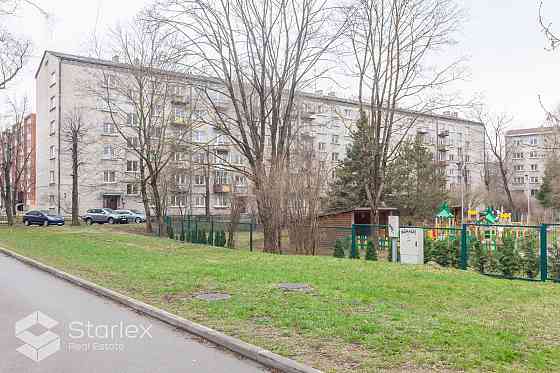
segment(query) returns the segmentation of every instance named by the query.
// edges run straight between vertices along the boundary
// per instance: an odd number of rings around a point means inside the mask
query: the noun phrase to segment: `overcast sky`
[[[546,105],[554,106],[560,102],[560,52],[545,51],[546,43],[538,24],[538,0],[460,0],[468,15],[462,31],[457,37],[459,43],[451,54],[469,56],[468,67],[472,78],[461,86],[466,96],[480,93],[493,111],[511,113],[514,117],[514,127],[538,126],[542,123],[543,113],[538,101],[538,94],[542,96]],[[87,40],[95,29],[100,34],[120,20],[125,21],[151,1],[147,0],[37,0],[38,4],[53,16],[47,20],[37,11],[29,7],[10,25],[11,29],[26,34],[32,38],[34,45],[34,54],[25,71],[13,86],[19,93],[26,92],[34,103],[34,83],[33,76],[43,51],[49,49],[70,53],[81,54],[87,52]],[[560,33],[560,0],[545,0],[545,10],[550,21],[556,24]],[[9,94],[0,90],[0,95]]]

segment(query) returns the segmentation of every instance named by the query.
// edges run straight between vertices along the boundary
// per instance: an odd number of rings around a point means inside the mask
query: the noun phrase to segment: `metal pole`
[[[526,177],[527,189],[527,224],[530,224],[530,190],[529,179],[529,175],[526,174],[525,177]]]
[[[351,249],[350,258],[352,259],[356,258],[356,229],[355,224],[352,224],[352,228],[351,245]]]
[[[395,238],[391,238],[392,248],[391,247],[392,253],[392,261],[393,263],[397,263],[398,262],[397,253],[397,239]]]
[[[253,223],[251,222],[249,223],[250,227],[250,252],[254,251],[253,250]]]
[[[548,266],[547,259],[548,261],[547,238],[547,225],[542,223],[540,230],[540,267],[541,281],[546,281],[548,277]]]
[[[462,223],[461,236],[461,242],[460,263],[460,269],[465,270],[467,269],[468,257],[467,235],[467,224]]]

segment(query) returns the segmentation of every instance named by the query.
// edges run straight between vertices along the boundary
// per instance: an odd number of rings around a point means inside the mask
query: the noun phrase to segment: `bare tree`
[[[72,199],[71,203],[72,219],[72,225],[76,226],[80,225],[79,218],[79,172],[80,168],[84,163],[84,147],[87,143],[88,127],[86,120],[86,114],[84,108],[74,107],[66,113],[64,117],[64,121],[61,132],[62,141],[67,145],[65,150],[70,152],[72,164]]]
[[[2,24],[2,20],[8,17],[16,15],[22,2],[19,0],[0,0],[0,89],[4,89],[8,83],[14,79],[24,66],[31,52],[31,41],[27,39],[18,36],[12,33]],[[24,1],[27,3],[36,6],[32,1]]]
[[[245,208],[246,200],[242,197],[234,194],[230,201],[230,212],[229,221],[226,225],[226,229],[228,233],[227,244],[227,248],[233,249],[236,247],[235,234],[238,229],[242,212]]]
[[[284,180],[287,184],[287,204],[286,213],[288,221],[290,246],[295,249],[297,253],[315,255],[319,244],[319,223],[318,218],[321,207],[321,199],[327,186],[327,173],[326,162],[322,160],[314,149],[312,139],[303,137],[298,143],[290,155],[290,168],[286,173]]]
[[[25,147],[26,135],[24,124],[24,119],[27,108],[27,100],[25,97],[20,103],[15,100],[10,100],[9,103],[11,114],[7,116],[6,128],[0,132],[0,198],[3,202],[8,221],[11,226],[14,222],[14,217],[16,213],[16,207],[17,197],[19,193],[23,189],[22,182],[25,175],[30,158],[32,154],[32,150]]]
[[[487,140],[487,144],[491,157],[489,160],[489,164],[495,163],[498,173],[500,181],[499,185],[503,188],[503,190],[507,197],[508,208],[512,211],[515,209],[515,202],[510,189],[512,170],[511,161],[516,148],[513,144],[508,144],[505,136],[509,125],[512,122],[513,118],[507,114],[492,115],[480,107],[478,110],[477,117],[480,122],[485,123],[485,136]],[[490,179],[486,182],[490,183]]]
[[[359,0],[348,10],[349,26],[347,35],[351,49],[351,55],[358,83],[358,98],[362,115],[368,129],[366,148],[362,151],[368,155],[363,163],[363,183],[372,213],[372,224],[378,224],[378,210],[385,187],[387,166],[410,129],[421,114],[456,105],[440,93],[451,83],[462,77],[461,59],[441,67],[427,65],[431,54],[453,43],[452,37],[461,20],[461,12],[452,0]]]
[[[146,22],[139,16],[134,23],[124,28],[119,26],[109,35],[109,44],[116,63],[107,66],[87,90],[92,93],[102,102],[116,131],[126,141],[126,151],[130,150],[138,159],[140,190],[147,220],[147,231],[152,232],[151,205],[160,235],[164,232],[164,219],[167,203],[167,190],[165,186],[165,177],[160,177],[176,153],[183,150],[191,130],[192,117],[196,103],[189,93],[189,87],[184,84],[184,75],[177,71],[179,58],[175,51],[174,40],[171,34],[161,25]]]
[[[275,214],[284,194],[280,180],[286,168],[289,149],[296,131],[294,124],[295,100],[299,90],[306,88],[326,71],[320,66],[328,51],[334,48],[341,29],[333,27],[334,13],[323,0],[287,0],[283,1],[265,0],[170,0],[164,6],[152,11],[151,18],[157,23],[165,23],[175,28],[184,38],[185,54],[197,62],[192,71],[203,78],[197,88],[205,94],[209,107],[208,123],[226,136],[248,161],[248,167],[236,170],[246,175],[254,185],[260,222],[263,226],[265,252],[281,252],[280,237],[283,219]]]

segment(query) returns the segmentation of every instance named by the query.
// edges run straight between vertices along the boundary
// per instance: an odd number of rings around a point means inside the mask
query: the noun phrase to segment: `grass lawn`
[[[177,242],[112,230],[105,227],[96,226],[79,228],[0,228],[0,245],[182,316],[323,370],[348,372],[401,371],[418,372],[441,371],[560,372],[560,285],[493,279],[469,272],[420,266],[408,266],[323,257],[283,256],[181,244]],[[212,303],[192,299],[193,294],[207,290],[231,293],[232,299]],[[309,293],[284,292],[275,286],[282,282],[307,283],[315,289]]]

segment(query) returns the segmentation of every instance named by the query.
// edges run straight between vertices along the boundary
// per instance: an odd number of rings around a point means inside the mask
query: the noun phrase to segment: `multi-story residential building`
[[[558,148],[559,140],[557,131],[550,127],[536,127],[538,128],[516,129],[507,131],[505,135],[506,145],[508,156],[511,160],[512,174],[510,182],[511,184],[511,190],[518,193],[530,191],[532,196],[536,195],[541,185],[544,174],[546,161],[547,157],[551,151]]]
[[[83,91],[83,80],[103,69],[113,69],[115,74],[130,67],[115,60],[104,60],[46,51],[36,74],[38,135],[37,155],[37,193],[39,206],[65,212],[70,211],[71,193],[71,175],[70,158],[61,135],[62,122],[66,111],[76,106],[96,108],[88,112],[87,118],[90,128],[86,151],[88,159],[83,163],[80,175],[80,210],[103,206],[115,208],[143,209],[137,183],[138,160],[128,151],[118,151],[126,147],[108,119],[106,109]],[[184,206],[192,214],[203,214],[208,206],[211,214],[227,214],[232,195],[251,197],[251,187],[246,177],[226,166],[233,164],[238,168],[247,166],[247,162],[240,152],[218,129],[207,122],[190,130],[188,143],[195,145],[174,152],[171,164],[174,169],[174,181],[168,204],[171,213]],[[480,182],[484,150],[484,129],[481,123],[461,119],[452,113],[430,115],[401,110],[398,114],[401,124],[397,126],[395,139],[405,136],[412,139],[419,135],[434,153],[434,161],[441,163],[446,169],[450,187],[454,188],[463,181],[469,186]],[[295,120],[299,140],[305,138],[317,152],[319,160],[332,171],[345,156],[351,141],[351,129],[360,114],[357,101],[318,91],[314,93],[298,93]],[[180,76],[173,85],[174,95],[171,110],[174,116],[173,122],[178,125],[184,124],[189,110],[200,110],[189,107],[194,89],[187,84],[187,76]],[[227,101],[218,97],[212,100],[227,109]],[[130,115],[129,121],[133,124],[134,118]]]
[[[12,155],[11,156],[12,160],[10,166],[12,170],[11,175],[12,190],[14,193],[13,200],[17,210],[20,211],[36,207],[36,114],[32,113],[24,117],[22,123],[17,123],[5,130],[11,133],[10,137],[13,142],[11,146]]]

